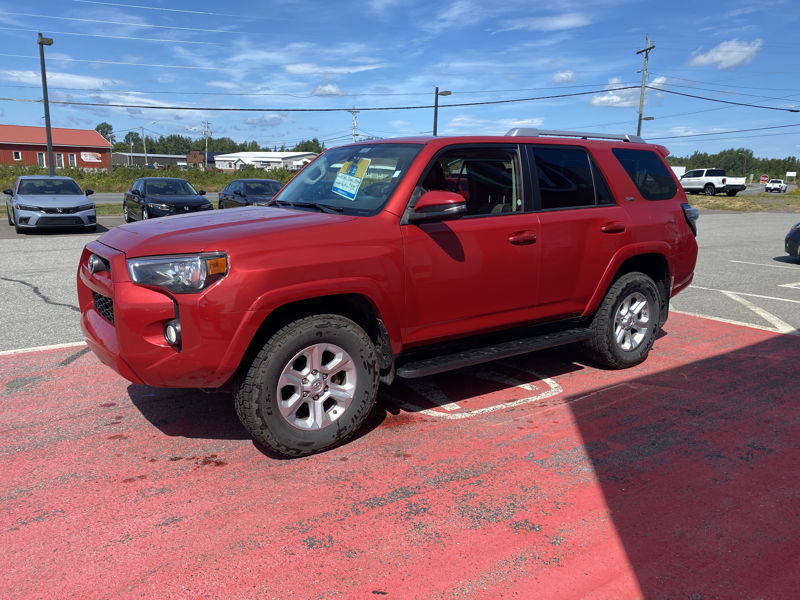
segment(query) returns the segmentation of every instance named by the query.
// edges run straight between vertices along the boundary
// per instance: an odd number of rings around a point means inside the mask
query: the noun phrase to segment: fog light
[[[167,343],[173,346],[178,346],[181,342],[181,327],[178,320],[171,320],[164,325],[164,336]]]

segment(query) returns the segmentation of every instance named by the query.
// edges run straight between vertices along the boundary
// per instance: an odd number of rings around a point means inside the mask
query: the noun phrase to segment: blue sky
[[[143,127],[152,135],[176,133],[200,138],[205,120],[210,120],[212,135],[289,147],[304,139],[318,138],[331,147],[351,140],[352,115],[342,109],[392,108],[378,111],[362,110],[357,116],[359,134],[386,137],[431,133],[435,86],[453,93],[440,97],[439,134],[501,134],[516,126],[616,133],[636,132],[643,47],[647,33],[656,47],[650,54],[648,92],[642,136],[667,146],[676,155],[746,146],[762,157],[800,156],[800,126],[800,114],[777,109],[800,109],[800,84],[795,82],[800,53],[797,4],[787,1],[646,2],[617,0],[487,1],[469,0],[399,0],[258,2],[193,0],[29,0],[25,3],[0,0],[0,28],[4,39],[0,59],[0,124],[43,125],[41,104],[14,100],[41,99],[36,31],[56,40],[46,51],[51,100],[97,103],[104,106],[52,105],[52,126],[89,128],[108,120],[121,138],[126,130]],[[180,111],[179,106],[267,109],[255,112]],[[455,107],[450,105],[556,96],[561,98]],[[682,96],[678,93],[772,108],[753,108]],[[169,106],[167,110],[110,107],[106,104]],[[327,112],[292,112],[286,109],[341,109]],[[401,110],[404,105],[429,108]]]

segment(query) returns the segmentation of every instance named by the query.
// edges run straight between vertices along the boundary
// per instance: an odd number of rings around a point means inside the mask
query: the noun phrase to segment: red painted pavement
[[[152,598],[321,599],[325,598],[468,599],[792,599],[800,597],[800,339],[674,314],[646,364],[628,371],[603,371],[576,363],[575,349],[562,349],[394,387],[387,392],[364,434],[344,447],[310,458],[283,461],[259,452],[238,423],[228,395],[148,388],[127,383],[78,348],[0,357],[0,550],[0,598]]]

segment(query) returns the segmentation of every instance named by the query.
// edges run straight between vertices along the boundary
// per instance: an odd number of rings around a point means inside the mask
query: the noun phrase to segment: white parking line
[[[797,271],[799,267],[795,266],[786,266],[769,264],[752,262],[745,261],[731,260],[729,258],[729,262],[740,264],[755,265],[755,266],[775,268],[784,269],[791,269]]]
[[[692,285],[690,288],[708,291],[713,291],[723,293],[730,293],[742,296],[753,297],[771,300],[800,304],[800,300],[789,299],[756,294],[727,290],[718,289]]]
[[[722,292],[724,295],[741,304],[770,323],[775,327],[775,330],[781,333],[790,333],[795,332],[795,328],[771,313],[755,305],[746,299],[741,297],[734,293],[728,292]]]
[[[85,342],[81,341],[82,342],[76,342],[43,346],[12,350],[0,351],[0,356],[12,355],[25,353],[29,353],[66,348],[82,346],[85,346]]]

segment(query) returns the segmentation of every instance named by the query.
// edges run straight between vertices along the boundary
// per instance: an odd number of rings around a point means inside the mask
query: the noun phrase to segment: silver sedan
[[[8,224],[14,226],[17,232],[41,228],[78,227],[93,231],[96,227],[96,213],[95,204],[87,198],[94,191],[87,189],[84,193],[72,178],[59,176],[20,176],[15,181],[13,189],[5,189]]]

